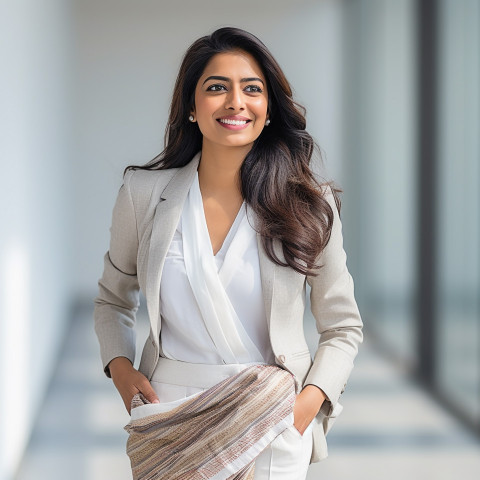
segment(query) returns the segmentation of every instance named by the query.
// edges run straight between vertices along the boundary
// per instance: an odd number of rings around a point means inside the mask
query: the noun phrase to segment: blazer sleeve
[[[320,337],[318,347],[304,385],[311,384],[315,385],[322,389],[327,396],[321,410],[326,416],[331,414],[345,388],[349,376],[353,367],[353,361],[358,351],[358,347],[363,339],[361,317],[355,300],[353,280],[347,268],[346,261],[346,254],[343,247],[342,227],[337,207],[330,186],[325,197],[332,208],[334,217],[330,239],[319,258],[320,269],[317,276],[307,276],[307,282],[311,287],[310,298],[312,311]]]
[[[104,267],[103,274],[98,283],[99,292],[94,301],[94,313],[95,331],[99,341],[102,361],[105,373],[110,378],[108,364],[115,358],[121,356],[128,358],[133,364],[135,356],[135,332],[134,328],[139,301],[139,286],[137,278],[137,261],[138,241],[137,226],[134,206],[130,189],[130,181],[135,172],[129,171],[125,175],[123,184],[118,193],[112,216],[110,246],[104,257]]]

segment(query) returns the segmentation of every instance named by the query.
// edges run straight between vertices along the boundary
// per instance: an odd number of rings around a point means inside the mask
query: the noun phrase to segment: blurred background
[[[476,479],[480,470],[480,95],[480,2],[476,0],[268,0],[260,1],[61,0],[1,0],[0,7],[0,133],[1,176],[0,203],[0,480],[130,479],[123,427],[129,418],[111,382],[103,374],[92,321],[93,300],[108,244],[112,208],[126,165],[145,163],[162,150],[164,129],[176,74],[185,49],[197,38],[225,25],[237,26],[255,33],[273,52],[294,88],[296,99],[307,107],[307,128],[321,146],[327,173],[344,189],[342,217],[348,265],[355,280],[356,296],[365,324],[365,341],[342,402],[345,408],[329,436],[330,459],[310,468],[309,479],[431,479]],[[305,324],[312,350],[317,340],[311,316],[306,315]],[[146,335],[145,312],[139,312],[140,339]]]

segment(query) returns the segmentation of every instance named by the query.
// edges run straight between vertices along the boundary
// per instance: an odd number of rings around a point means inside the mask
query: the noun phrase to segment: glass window
[[[416,44],[415,2],[411,1],[399,2],[365,2],[349,2],[345,7],[345,120],[345,194],[344,225],[352,230],[345,235],[346,250],[349,254],[349,266],[355,279],[356,294],[366,326],[387,350],[411,364],[416,363],[415,318],[414,296],[416,268],[415,264],[416,192]]]
[[[436,338],[437,384],[445,397],[480,426],[480,255],[480,98],[479,94],[480,76],[480,3],[474,0],[467,1],[440,0],[439,5],[439,66],[438,105],[439,109],[438,144],[439,177],[437,218],[438,230],[437,262],[438,280],[437,304],[438,332]]]

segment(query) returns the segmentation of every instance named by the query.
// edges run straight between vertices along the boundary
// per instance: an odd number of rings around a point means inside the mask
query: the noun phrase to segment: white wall
[[[173,86],[183,53],[194,40],[222,26],[237,26],[253,32],[269,47],[285,71],[299,99],[307,108],[308,128],[326,153],[328,168],[337,177],[340,173],[341,142],[339,137],[341,120],[340,91],[341,42],[339,1],[307,1],[293,2],[285,0],[221,2],[211,0],[174,2],[111,0],[84,0],[75,3],[77,58],[75,76],[76,119],[75,174],[76,184],[75,247],[77,266],[75,289],[89,299],[95,294],[97,278],[101,275],[103,254],[108,247],[108,231],[113,203],[122,179],[123,169],[130,163],[144,164],[162,150],[164,130]]]
[[[70,173],[71,161],[69,91],[70,58],[69,3],[61,0],[15,0],[0,5],[0,54],[2,69],[0,80],[0,130],[2,137],[0,144],[1,174],[0,203],[0,433],[0,479],[10,478],[22,452],[51,373],[66,323],[70,301],[70,260],[71,236],[70,221],[74,199],[69,193],[71,181]]]

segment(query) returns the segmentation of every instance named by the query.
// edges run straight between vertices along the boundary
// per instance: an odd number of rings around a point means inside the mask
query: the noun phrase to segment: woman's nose
[[[244,104],[242,92],[240,87],[233,87],[228,93],[226,97],[226,102],[225,107],[226,109],[243,110],[244,108]]]

